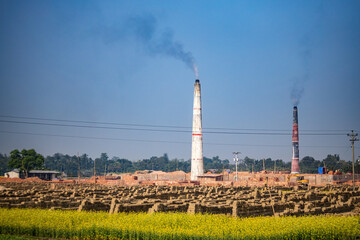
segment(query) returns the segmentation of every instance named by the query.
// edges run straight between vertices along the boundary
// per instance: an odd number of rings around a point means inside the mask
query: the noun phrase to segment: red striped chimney
[[[298,127],[298,113],[297,106],[294,106],[293,111],[293,125],[292,144],[292,153],[293,151],[292,158],[291,169],[291,173],[299,173],[299,146]]]

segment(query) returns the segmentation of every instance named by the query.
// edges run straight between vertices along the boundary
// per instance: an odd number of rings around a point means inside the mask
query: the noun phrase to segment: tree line
[[[94,159],[85,154],[78,156],[59,153],[44,157],[33,149],[28,150],[24,149],[20,151],[16,149],[10,153],[10,156],[0,153],[0,175],[3,176],[5,172],[10,171],[15,168],[17,168],[26,174],[33,169],[42,169],[53,170],[65,173],[69,177],[89,177],[94,175],[94,165],[96,175],[104,175],[108,173],[132,173],[136,171],[145,170],[162,171],[167,172],[178,171],[191,172],[191,160],[175,159],[170,160],[166,153],[159,157],[155,156],[148,159],[133,161],[123,158],[115,157],[109,158],[106,153],[101,153],[100,157]],[[324,160],[316,160],[312,157],[306,156],[299,161],[300,173],[318,173],[318,167],[326,167],[327,170],[332,171],[338,170],[345,173],[352,172],[352,163],[349,161],[341,160],[338,154],[333,155],[329,154]],[[264,159],[255,159],[246,157],[238,162],[238,171],[260,172],[264,169],[268,171],[291,171],[291,162],[285,162],[280,159],[274,160],[270,158]],[[204,157],[204,168],[206,172],[211,171],[217,173],[223,172],[225,170],[235,171],[235,163],[226,159],[222,160],[217,156],[210,158]],[[356,173],[360,173],[359,161],[357,160],[355,166]]]

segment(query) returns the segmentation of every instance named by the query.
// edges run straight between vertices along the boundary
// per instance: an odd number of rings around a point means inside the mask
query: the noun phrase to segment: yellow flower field
[[[220,215],[189,215],[181,213],[158,213],[154,214],[138,213],[120,213],[110,215],[104,212],[86,212],[34,209],[0,209],[0,234],[23,235],[41,237],[77,239],[355,239],[360,236],[360,216],[315,216],[293,217],[276,217],[236,218]]]

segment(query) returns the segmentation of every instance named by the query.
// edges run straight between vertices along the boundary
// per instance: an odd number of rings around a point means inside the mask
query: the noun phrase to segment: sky
[[[300,158],[311,156],[320,161],[330,154],[339,154],[340,158],[348,161],[352,159],[351,144],[347,135],[351,130],[360,131],[360,1],[214,1],[174,1],[160,0],[134,1],[0,0],[0,153],[7,154],[14,149],[34,149],[45,156],[60,153],[72,155],[85,153],[94,158],[103,153],[135,161],[167,153],[170,159],[190,159],[193,92],[195,79],[194,64],[198,67],[202,98],[203,156],[232,160],[234,151],[241,152],[240,157],[281,159],[287,162],[291,160],[292,152],[291,134],[293,105],[298,105]],[[355,142],[355,158],[360,155],[360,142]]]

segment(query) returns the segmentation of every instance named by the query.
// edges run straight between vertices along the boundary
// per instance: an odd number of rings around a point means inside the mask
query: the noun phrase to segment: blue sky
[[[113,156],[135,160],[168,154],[170,158],[189,159],[191,152],[191,134],[194,75],[188,61],[194,61],[198,67],[202,91],[204,142],[204,155],[208,157],[218,156],[223,159],[232,159],[232,151],[242,151],[241,157],[248,156],[257,159],[267,157],[291,161],[291,135],[276,135],[280,133],[291,133],[293,100],[291,94],[295,88],[298,95],[299,105],[300,157],[311,156],[321,160],[328,154],[340,154],[341,159],[350,160],[352,156],[349,139],[346,135],[350,130],[360,131],[360,14],[360,1],[136,1],[0,1],[0,152],[8,154],[13,149],[32,148],[45,155],[59,152],[72,155],[85,153],[97,158],[103,151]],[[160,126],[156,127],[76,123],[90,127],[72,127],[17,123],[13,121],[50,123],[50,121],[7,117],[6,116]],[[171,130],[163,132],[139,130],[147,128]],[[209,133],[205,131],[230,132],[231,134]],[[51,123],[71,124],[75,123],[51,121]],[[137,130],[117,129],[113,127],[132,128]],[[163,126],[174,126],[187,128],[167,128]],[[93,128],[106,125],[113,128]],[[354,154],[360,155],[358,145]],[[330,135],[304,135],[325,133]]]

